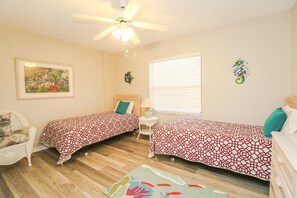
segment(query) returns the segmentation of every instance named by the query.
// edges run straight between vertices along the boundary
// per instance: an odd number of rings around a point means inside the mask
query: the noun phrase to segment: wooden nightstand
[[[158,122],[158,117],[154,116],[150,117],[151,118],[147,118],[143,116],[139,118],[139,133],[137,139],[139,139],[140,134],[147,135],[149,135],[149,139],[151,143],[151,136],[153,133],[153,129],[152,129],[154,125],[156,125]]]
[[[274,132],[276,133],[272,133],[272,144],[273,142],[272,151],[272,162],[270,184],[270,189],[269,198],[293,198],[297,197],[297,158],[296,154],[297,148],[297,136],[278,132]]]

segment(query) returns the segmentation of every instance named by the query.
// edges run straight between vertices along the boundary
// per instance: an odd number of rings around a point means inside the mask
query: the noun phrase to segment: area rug
[[[227,194],[202,185],[197,182],[181,178],[173,174],[168,173],[146,165],[141,165],[126,175],[118,181],[110,186],[109,188],[104,191],[104,194],[112,198],[153,198],[153,197],[160,198],[181,198],[179,197],[188,198],[226,198]]]

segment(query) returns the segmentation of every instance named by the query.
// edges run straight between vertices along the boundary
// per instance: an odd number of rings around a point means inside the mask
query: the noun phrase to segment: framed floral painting
[[[69,97],[74,97],[73,80],[73,67],[63,64],[49,63],[41,61],[27,59],[23,59],[15,58],[16,84],[17,82],[17,99],[33,99],[46,98]]]

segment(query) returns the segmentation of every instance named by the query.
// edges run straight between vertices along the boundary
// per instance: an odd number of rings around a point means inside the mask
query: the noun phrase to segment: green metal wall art
[[[126,73],[124,77],[125,82],[126,82],[130,84],[131,84],[132,80],[134,79],[131,73],[131,71],[130,71]]]
[[[247,66],[248,62],[246,62],[246,61],[242,59],[238,59],[232,67],[233,69],[234,67],[234,76],[238,78],[235,79],[235,81],[237,84],[241,84],[245,82],[245,80],[249,74],[248,72],[249,70]]]

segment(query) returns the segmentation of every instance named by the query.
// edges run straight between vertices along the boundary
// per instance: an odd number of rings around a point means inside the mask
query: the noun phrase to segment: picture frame
[[[74,97],[73,72],[73,67],[69,65],[65,64],[53,63],[43,61],[28,59],[19,58],[15,58],[15,71],[16,75],[17,95],[17,99],[23,100],[24,99],[34,99],[53,98],[70,97]]]

